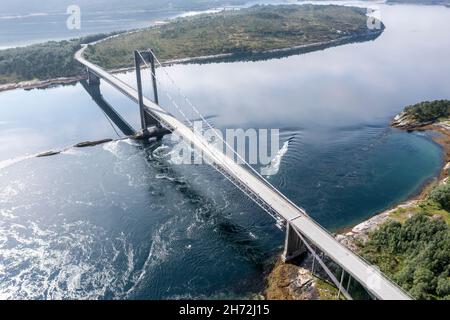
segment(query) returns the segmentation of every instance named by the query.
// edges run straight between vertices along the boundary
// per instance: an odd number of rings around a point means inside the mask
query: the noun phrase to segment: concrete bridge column
[[[282,258],[285,263],[296,258],[305,253],[307,249],[302,240],[298,235],[293,226],[288,222],[287,224],[286,231],[285,246]]]
[[[144,61],[139,51],[135,51],[134,56],[135,54],[135,63],[136,75],[138,94],[139,102],[138,100],[140,110],[141,122],[142,131],[144,136],[148,135],[148,128],[154,126],[158,128],[162,128],[161,127],[160,123],[149,114],[145,111],[143,99],[143,88],[142,84],[141,65]],[[157,93],[155,93],[155,97],[157,97]],[[156,83],[153,84],[156,85]]]
[[[88,80],[88,84],[91,86],[100,86],[100,78],[89,69],[87,69]]]

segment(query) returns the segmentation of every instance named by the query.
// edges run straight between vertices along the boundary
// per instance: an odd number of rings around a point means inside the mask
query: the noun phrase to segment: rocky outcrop
[[[285,264],[279,261],[270,274],[267,279],[268,285],[265,294],[266,298],[270,300],[319,300],[320,294],[317,288],[315,279],[309,270],[293,264]]]
[[[338,234],[335,239],[337,240],[351,250],[356,252],[359,248],[359,244],[364,244],[368,241],[370,233],[371,233],[377,229],[383,224],[387,222],[390,218],[390,214],[400,209],[404,209],[413,208],[418,204],[418,200],[412,200],[405,203],[399,205],[393,208],[383,212],[353,227],[350,231],[343,234]]]
[[[50,151],[42,153],[41,153],[35,156],[38,158],[44,157],[48,157],[60,154],[62,152],[60,151]]]
[[[33,80],[14,83],[0,84],[0,92],[18,89],[30,90],[33,89],[42,89],[54,86],[61,85],[66,85],[73,84],[77,82],[86,78],[87,77],[83,75],[78,76],[70,77],[64,77],[45,80]]]
[[[402,112],[396,116],[395,117],[391,123],[392,127],[401,129],[406,130],[416,130],[424,127],[433,123],[433,121],[431,121],[423,122],[418,120],[409,114],[405,112]]]
[[[75,148],[80,148],[91,147],[110,142],[114,141],[111,139],[102,139],[104,140],[91,141],[87,141],[79,143],[73,146]],[[56,151],[49,151],[40,153],[34,156],[37,158],[41,158],[53,156],[58,155],[67,150],[71,148],[71,147]]]
[[[105,140],[92,141],[88,141],[79,143],[73,146],[76,148],[82,148],[95,146],[106,143],[114,141],[111,139],[103,139]]]

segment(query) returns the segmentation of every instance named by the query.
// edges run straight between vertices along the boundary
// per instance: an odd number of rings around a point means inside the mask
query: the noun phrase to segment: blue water
[[[173,144],[168,136],[156,150],[128,140],[118,141],[87,149],[69,149],[59,156],[38,159],[27,157],[39,152],[67,147],[79,141],[118,137],[111,125],[80,84],[72,86],[27,91],[17,90],[0,94],[0,298],[80,298],[101,299],[242,298],[260,292],[264,285],[264,270],[270,260],[282,247],[283,236],[269,216],[249,201],[224,179],[207,166],[175,166],[168,162]],[[205,116],[210,116],[217,128],[280,128],[282,143],[289,141],[288,150],[282,159],[277,175],[270,177],[270,181],[320,223],[331,230],[354,224],[410,196],[428,179],[436,175],[442,164],[442,150],[424,134],[403,132],[389,128],[389,120],[406,105],[428,99],[448,98],[450,94],[449,51],[450,10],[441,7],[381,6],[386,32],[375,41],[347,45],[307,54],[265,61],[172,66],[166,68]],[[101,84],[104,95],[132,125],[139,125],[137,107],[107,85]],[[133,85],[133,72],[119,76]],[[162,104],[167,105],[167,100],[161,91]]]
[[[167,0],[150,1],[146,0],[129,0],[125,2],[120,0],[80,0],[76,1],[68,0],[49,0],[39,3],[26,0],[2,0],[0,14],[0,49],[4,48],[20,46],[52,40],[59,40],[75,38],[91,34],[105,33],[149,27],[168,18],[173,18],[187,14],[191,15],[202,12],[198,10],[213,9],[224,6],[231,7],[246,6],[259,3],[281,2],[273,0],[248,1],[244,0],[212,1],[202,1],[178,0],[173,5]],[[77,28],[67,28],[67,21],[70,16],[67,12],[68,7],[75,4],[80,8],[81,18],[81,25]]]

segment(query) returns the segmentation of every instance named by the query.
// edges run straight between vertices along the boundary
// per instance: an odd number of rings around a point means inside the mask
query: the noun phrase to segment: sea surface
[[[272,219],[211,168],[205,165],[176,165],[171,162],[174,143],[169,135],[160,144],[151,146],[125,139],[90,148],[77,149],[70,146],[81,141],[123,137],[80,84],[73,85],[26,91],[18,90],[0,93],[0,298],[65,299],[120,299],[241,298],[260,293],[264,286],[264,273],[282,246],[284,236]],[[438,174],[443,161],[441,148],[424,133],[408,133],[389,128],[389,121],[407,105],[425,100],[450,98],[450,36],[450,9],[438,6],[378,5],[387,30],[375,41],[349,44],[311,53],[264,61],[179,65],[159,69],[161,105],[170,105],[166,92],[176,97],[179,91],[167,81],[166,71],[197,108],[218,129],[236,128],[279,129],[281,142],[278,157],[272,164],[271,182],[321,224],[332,231],[358,223],[417,192],[421,185]],[[128,122],[138,128],[138,107],[106,84],[101,84],[104,98],[119,111]],[[61,155],[44,158],[33,158],[38,152],[65,149]],[[134,73],[125,73],[118,76],[134,86]]]
[[[179,7],[182,1],[178,1],[178,5],[173,6],[169,4],[164,7],[162,0],[158,1],[161,5],[156,5],[150,0],[129,0],[125,2],[120,0],[80,0],[76,1],[68,0],[48,0],[39,2],[26,0],[0,0],[0,49],[27,45],[52,40],[62,40],[75,38],[91,34],[105,33],[151,27],[165,20],[207,12],[215,12],[219,10],[250,6],[259,3],[285,3],[290,1],[262,0],[243,0],[241,5],[237,0],[234,5],[220,6],[220,2],[211,5],[209,10],[204,10],[209,7],[205,0],[200,6],[189,4],[189,0],[185,1],[184,8]],[[74,4],[79,7],[80,24],[74,27],[71,8]],[[198,10],[204,8],[203,12]]]

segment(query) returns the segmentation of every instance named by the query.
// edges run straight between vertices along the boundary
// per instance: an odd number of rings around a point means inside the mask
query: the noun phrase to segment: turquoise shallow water
[[[267,262],[282,246],[283,236],[270,218],[207,166],[174,166],[167,161],[174,145],[167,136],[161,147],[154,149],[126,140],[86,149],[70,149],[59,156],[36,159],[27,156],[43,151],[62,148],[81,141],[117,137],[108,121],[80,84],[71,86],[29,91],[0,92],[0,298],[60,298],[141,299],[245,297],[263,288],[263,271]],[[305,208],[314,219],[331,230],[354,224],[411,195],[428,179],[436,175],[442,164],[442,150],[425,135],[394,130],[388,127],[390,119],[408,104],[428,99],[446,98],[450,95],[450,81],[448,53],[450,38],[445,36],[450,19],[450,10],[438,7],[382,6],[382,13],[387,29],[381,37],[371,42],[352,44],[303,55],[265,61],[174,66],[166,68],[204,115],[209,117],[218,128],[279,128],[282,143],[288,142],[278,173],[269,180],[291,199]],[[101,85],[105,96],[133,126],[138,124],[138,108],[106,85]],[[134,75],[130,72],[119,76],[132,84]],[[168,102],[162,94],[162,105]]]

